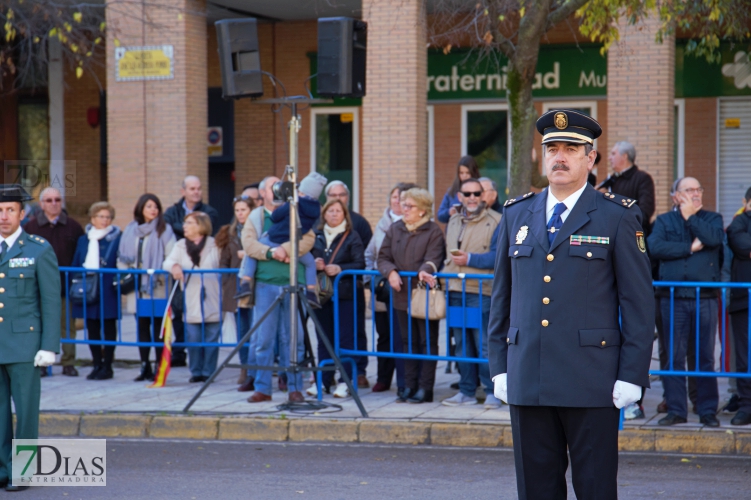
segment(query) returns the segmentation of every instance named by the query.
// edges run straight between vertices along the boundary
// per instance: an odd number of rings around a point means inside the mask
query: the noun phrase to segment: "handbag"
[[[113,283],[113,287],[118,288],[118,281],[121,295],[126,295],[134,292],[136,288],[137,275],[131,272],[123,274],[119,274],[116,281]],[[129,267],[128,269],[138,269],[144,241],[144,237],[139,238],[136,260],[136,267]]]
[[[381,277],[376,284],[374,288],[375,290],[374,294],[377,302],[380,302],[385,304],[389,304],[389,300],[391,287],[389,282],[387,278]]]
[[[86,272],[84,273],[76,273],[71,279],[69,294],[70,301],[75,305],[91,305],[99,301],[99,273],[95,272]],[[115,245],[111,242],[103,259],[100,256],[100,268],[105,268],[108,260]]]
[[[428,316],[427,320],[438,320],[446,318],[446,301],[445,294],[441,291],[440,282],[437,282],[436,286],[428,290],[424,282],[419,282],[416,288],[412,290],[410,312],[412,317],[418,319],[426,319],[425,314],[427,304]]]
[[[317,273],[318,291],[319,302],[322,305],[329,301],[333,296],[334,292],[333,285],[334,278],[327,275],[325,272],[322,271]],[[329,258],[327,264],[333,263],[335,257],[342,245],[344,241],[349,235],[349,229],[343,235],[335,249]]]

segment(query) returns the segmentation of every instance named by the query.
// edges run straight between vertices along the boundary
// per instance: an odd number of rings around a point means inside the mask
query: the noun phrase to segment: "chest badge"
[[[526,238],[528,234],[529,229],[528,226],[524,225],[519,230],[516,236],[516,245],[519,245],[523,243],[523,242]]]
[[[636,231],[636,239],[637,245],[639,249],[642,253],[646,252],[645,240],[643,231]]]

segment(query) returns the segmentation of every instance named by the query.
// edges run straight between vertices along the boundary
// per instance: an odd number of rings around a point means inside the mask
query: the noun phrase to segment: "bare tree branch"
[[[580,8],[589,2],[591,0],[565,0],[560,6],[554,9],[548,14],[546,27],[545,31],[548,31],[569,17]]]

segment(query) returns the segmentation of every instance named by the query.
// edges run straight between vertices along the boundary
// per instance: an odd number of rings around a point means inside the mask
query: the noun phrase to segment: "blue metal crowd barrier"
[[[483,294],[483,283],[493,279],[493,275],[485,274],[457,274],[437,273],[436,277],[442,279],[462,279],[462,307],[450,307],[449,286],[443,286],[446,297],[446,315],[445,328],[461,329],[463,352],[450,355],[450,336],[445,334],[445,347],[442,354],[437,346],[431,346],[429,336],[427,336],[426,354],[412,353],[412,321],[408,321],[409,329],[407,335],[408,347],[407,352],[395,352],[394,347],[394,333],[395,318],[393,304],[393,291],[389,290],[389,303],[387,309],[389,316],[389,332],[376,332],[376,322],[373,321],[370,328],[371,346],[377,346],[377,335],[389,334],[389,351],[379,351],[358,345],[358,336],[354,335],[354,349],[341,348],[339,317],[340,301],[338,295],[338,283],[344,279],[369,279],[371,311],[376,311],[376,286],[382,275],[377,271],[355,271],[347,270],[339,274],[334,282],[334,339],[338,356],[363,356],[386,357],[398,359],[409,359],[440,360],[452,362],[487,363],[487,358],[483,357],[479,346],[474,346],[480,351],[477,356],[467,356],[467,328],[477,328],[481,329],[481,338],[484,338],[486,325],[481,321],[483,301],[491,298]],[[695,337],[696,361],[694,370],[676,369],[672,355],[675,345],[674,321],[670,321],[669,338],[665,339],[670,361],[666,369],[650,370],[651,375],[751,378],[751,364],[746,372],[741,373],[725,370],[728,364],[728,325],[726,320],[728,289],[749,289],[749,302],[751,307],[751,283],[654,282],[656,288],[666,287],[670,289],[670,301],[671,319],[673,315],[676,288],[695,288],[697,304],[701,288],[719,289],[720,312],[721,370],[699,370],[699,307],[695,308],[696,320]],[[481,307],[465,308],[467,296],[466,286],[467,280],[478,280],[478,294]],[[413,278],[417,280],[417,272],[400,272],[404,286],[410,291]],[[354,300],[352,306],[357,317],[358,300]],[[749,342],[748,359],[751,359],[751,342]],[[751,340],[751,323],[747,334]],[[411,303],[407,306],[407,311],[411,311]]]
[[[136,324],[136,341],[125,341],[122,337],[122,320],[123,316],[120,277],[129,274],[135,275],[137,289],[143,275],[149,276],[149,299],[136,299],[135,317],[147,317],[162,318],[166,308],[169,294],[174,283],[170,273],[160,269],[147,270],[139,269],[117,269],[111,268],[91,269],[72,267],[60,267],[65,293],[65,330],[61,336],[61,343],[146,347],[163,347],[163,341],[159,338],[160,332],[154,330],[154,322],[151,323],[150,342],[139,342]],[[69,301],[71,277],[79,275],[82,279],[81,283],[85,288],[87,273],[95,273],[100,292],[97,304],[89,305],[84,302],[81,306],[84,323],[84,337],[81,339],[71,336],[70,327],[73,304]],[[89,308],[94,307],[99,309],[99,317],[103,317],[106,305],[101,292],[108,281],[105,276],[115,276],[112,285],[115,289],[115,299],[117,310],[117,340],[104,340],[104,322],[100,322],[100,339],[90,339],[88,329],[85,321]],[[202,288],[207,279],[218,279],[218,307],[220,330],[224,322],[224,314],[222,310],[222,293],[221,274],[237,274],[238,268],[182,270],[185,276],[199,276]],[[211,346],[234,347],[237,343],[226,343],[218,342],[205,342],[205,323],[202,322],[201,342],[174,342],[173,347],[200,347]],[[165,278],[164,296],[154,298],[155,280],[159,275]],[[183,293],[183,318],[186,313],[185,297]],[[239,312],[234,315],[237,322]],[[202,317],[204,316],[202,300]]]

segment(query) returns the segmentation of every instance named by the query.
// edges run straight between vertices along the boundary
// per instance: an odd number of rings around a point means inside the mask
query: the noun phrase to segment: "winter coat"
[[[219,267],[225,269],[239,269],[241,260],[238,256],[238,252],[242,249],[238,233],[234,235],[230,234],[229,241],[227,245],[220,250],[220,262]],[[226,273],[222,275],[222,311],[225,312],[235,313],[237,309],[237,300],[233,297],[237,292],[237,273]]]
[[[646,237],[651,233],[651,218],[655,212],[655,189],[653,180],[650,174],[645,171],[641,170],[635,164],[618,176],[612,175],[607,181],[610,187],[610,192],[623,196],[627,198],[636,199],[643,216],[642,223]]]
[[[386,279],[393,270],[417,272],[423,271],[433,274],[441,270],[446,253],[444,236],[442,231],[438,225],[432,221],[428,221],[411,232],[407,228],[403,220],[393,224],[386,233],[377,260],[377,268]],[[411,292],[408,287],[409,278],[403,277],[401,291],[393,291],[393,304],[395,309],[405,311],[408,307],[408,299]],[[412,277],[411,281],[412,289],[416,288],[419,281],[418,277]]]
[[[316,258],[322,258],[328,264],[334,264],[340,266],[342,271],[349,270],[361,270],[365,269],[365,264],[364,247],[359,235],[354,231],[349,230],[336,236],[328,247],[323,229],[316,230],[316,237],[315,244],[310,253]],[[339,300],[353,300],[354,296],[353,278],[350,276],[345,276],[340,279],[339,286]],[[329,260],[346,233],[346,238],[342,243],[333,260]],[[361,286],[362,280],[359,276],[356,283]],[[332,280],[336,278],[335,275]]]
[[[101,273],[101,280],[99,279],[100,273],[97,273],[97,277],[99,289],[99,300],[93,304],[87,304],[84,316],[84,306],[71,303],[71,314],[73,318],[100,319],[117,319],[121,318],[120,303],[116,286],[117,274]],[[113,229],[99,241],[99,251],[100,261],[106,257],[105,265],[99,267],[113,269],[117,268],[117,259],[120,240],[122,233],[119,227],[111,225]],[[71,267],[82,267],[87,255],[89,243],[88,237],[85,233],[78,240]],[[68,278],[80,277],[80,273],[70,272]],[[87,233],[89,228],[87,225]]]
[[[450,190],[445,193],[438,211],[437,217],[438,221],[444,223],[444,224],[449,222],[451,216],[449,212],[453,205],[460,204],[458,197],[458,192],[452,196]]]
[[[456,214],[452,216],[446,229],[447,250],[458,249],[470,254],[468,266],[457,266],[447,252],[444,272],[456,274],[460,273],[471,274],[492,274],[494,265],[493,237],[497,235],[497,229],[502,215],[492,210],[484,209],[476,219],[466,222],[461,243],[458,241],[462,228],[465,224],[461,214]],[[479,280],[467,280],[465,289],[467,293],[479,294]],[[462,280],[456,279],[449,279],[449,291],[462,292]],[[493,280],[483,280],[482,285],[483,295],[490,296]]]
[[[184,218],[186,214],[183,204],[185,198],[181,198],[179,201],[167,209],[164,214],[165,221],[170,225],[177,239],[184,238],[183,226]],[[216,209],[207,204],[200,202],[194,207],[193,211],[200,211],[207,214],[210,217],[212,225],[212,234],[216,234],[220,227],[219,215]]]
[[[652,232],[647,241],[647,245],[651,258],[659,261],[659,281],[719,282],[723,256],[723,245],[724,235],[722,217],[719,213],[702,210],[685,220],[677,209],[657,217]],[[696,298],[695,288],[675,288],[675,298]],[[699,252],[691,253],[691,246],[694,238],[699,238],[704,246]],[[704,298],[717,297],[717,289],[701,289],[700,296]],[[669,288],[659,287],[656,292],[657,296],[670,296]]]
[[[731,273],[731,282],[751,283],[751,210],[736,216],[726,230],[728,240],[728,244],[733,254]],[[735,312],[748,309],[748,289],[731,289],[729,311]]]
[[[164,262],[163,269],[171,272],[173,265],[178,264],[182,267],[187,283],[185,290],[185,304],[186,322],[193,324],[220,322],[220,305],[219,301],[220,285],[220,274],[200,273],[191,274],[187,272],[195,267],[186,250],[186,239],[181,239],[176,243],[171,252]],[[194,270],[203,269],[217,269],[219,265],[219,251],[215,244],[213,237],[207,237],[207,241],[201,253],[200,266],[196,266]]]

